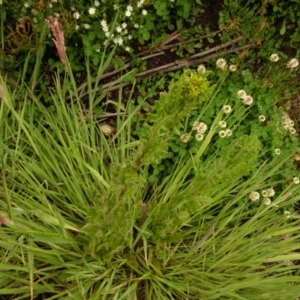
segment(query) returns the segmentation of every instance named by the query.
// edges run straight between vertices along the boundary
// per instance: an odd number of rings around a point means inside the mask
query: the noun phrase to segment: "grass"
[[[230,57],[227,67],[210,68],[202,66],[199,70],[186,69],[168,82],[168,87],[142,119],[141,113],[149,94],[136,101],[136,81],[133,72],[116,79],[120,83],[129,78],[133,81],[132,90],[126,92],[121,88],[111,97],[109,90],[101,90],[101,78],[109,66],[114,62],[116,47],[105,46],[98,58],[99,66],[95,69],[92,65],[93,58],[86,49],[85,71],[88,80],[78,87],[74,62],[66,57],[64,69],[58,63],[52,86],[40,91],[44,65],[43,56],[47,30],[43,26],[33,68],[30,63],[34,55],[27,53],[24,62],[24,67],[12,86],[10,74],[0,77],[0,182],[0,296],[7,295],[8,299],[37,299],[43,297],[49,299],[124,299],[128,300],[167,299],[280,299],[293,300],[299,297],[299,215],[295,210],[299,197],[299,178],[291,160],[299,150],[298,136],[292,134],[295,124],[282,124],[282,88],[293,94],[296,88],[297,68],[286,69],[288,58],[281,55],[278,63],[268,61],[271,53],[265,54],[264,66],[255,75],[234,56]],[[115,108],[115,115],[110,124],[102,118],[106,114],[100,108],[104,99]],[[237,93],[243,89],[251,98],[238,99]],[[152,82],[151,91],[156,90],[159,83]],[[237,71],[231,73],[229,65],[237,66]],[[103,126],[114,126],[108,134]],[[226,128],[220,127],[220,121],[226,122]],[[163,8],[157,2],[154,7],[158,10]],[[261,116],[265,117],[266,123],[258,121]],[[6,40],[2,31],[2,48]],[[115,18],[112,28],[118,25]]]

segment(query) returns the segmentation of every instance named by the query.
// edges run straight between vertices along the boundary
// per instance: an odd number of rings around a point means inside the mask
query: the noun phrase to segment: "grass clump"
[[[297,202],[299,191],[298,184],[286,185],[277,175],[285,171],[285,163],[291,156],[264,158],[263,141],[254,134],[234,135],[229,143],[219,147],[219,124],[225,115],[230,116],[229,105],[223,102],[208,126],[195,124],[195,128],[204,135],[196,150],[187,155],[180,155],[174,164],[171,172],[162,176],[154,183],[149,179],[153,171],[151,165],[160,164],[175,139],[185,144],[191,136],[185,129],[190,112],[196,109],[200,101],[206,108],[214,104],[217,98],[213,92],[215,87],[207,78],[208,74],[188,71],[177,81],[171,83],[167,92],[161,96],[144,124],[141,137],[135,140],[132,135],[134,117],[141,107],[134,107],[129,100],[124,116],[119,111],[116,120],[116,134],[106,137],[92,108],[97,100],[92,93],[91,78],[88,87],[90,91],[88,112],[81,102],[70,69],[62,82],[56,78],[56,88],[51,94],[53,105],[51,112],[41,104],[38,97],[29,88],[30,102],[26,97],[22,107],[17,103],[19,90],[9,91],[2,78],[0,113],[1,130],[0,141],[1,180],[0,197],[1,236],[0,241],[0,295],[14,295],[15,299],[35,298],[40,294],[48,293],[48,299],[267,299],[294,299],[299,293],[299,275],[296,263],[299,258],[299,239],[297,215],[284,213]],[[121,92],[116,106],[121,107]],[[272,188],[272,195],[264,194]],[[246,114],[240,114],[241,121]],[[69,105],[64,99],[70,99]]]

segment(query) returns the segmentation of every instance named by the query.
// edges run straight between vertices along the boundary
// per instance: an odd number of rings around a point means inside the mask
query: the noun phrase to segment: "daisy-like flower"
[[[280,155],[281,151],[279,148],[276,148],[275,150],[275,154]]]
[[[240,89],[237,93],[237,97],[241,99],[244,99],[247,95],[245,91],[241,89],[241,91]]]
[[[246,105],[251,105],[253,102],[253,98],[249,95],[248,95],[243,99],[243,103]]]
[[[126,46],[125,49],[125,51],[130,52],[131,51],[130,47]]]
[[[88,11],[90,15],[94,15],[96,11],[97,10],[93,7],[91,7],[91,9],[90,7]]]
[[[292,59],[291,59],[287,65],[287,68],[292,68],[290,69],[295,68],[299,65],[299,63],[298,59],[294,58]]]
[[[86,29],[89,29],[90,27],[90,25],[85,23],[84,25],[83,23],[83,27]]]
[[[129,35],[127,36],[128,40],[131,40],[133,38],[131,37],[133,36]]]
[[[296,131],[294,127],[290,127],[289,129],[291,134],[294,134],[292,135],[296,134]]]
[[[293,127],[294,125],[294,121],[293,120],[289,120],[289,126]]]
[[[79,12],[75,12],[74,11],[73,16],[75,19],[79,19],[80,17],[80,16]]]
[[[216,63],[217,68],[222,69],[220,70],[225,70],[227,64],[225,60],[222,58],[221,58],[217,60]]]
[[[222,128],[226,128],[227,125],[225,121],[221,120],[219,123],[219,126]]]
[[[137,22],[136,24],[135,22],[134,27],[138,29],[139,28],[139,24]]]
[[[268,197],[268,191],[266,190],[264,190],[261,192],[263,197],[265,198]]]
[[[122,30],[123,29],[119,26],[118,27],[117,25],[116,30],[119,34]]]
[[[142,12],[143,15],[147,15],[147,10],[143,9]]]
[[[121,26],[122,26],[123,30],[124,29],[128,26],[127,25],[124,21]]]
[[[299,178],[298,177],[294,177],[293,180],[294,185],[295,184],[299,184],[300,182]]]
[[[222,138],[226,137],[227,134],[226,131],[222,130],[219,132],[219,136]]]
[[[199,65],[197,69],[197,72],[200,73],[205,73],[206,71],[206,67],[205,69],[204,65]]]
[[[269,198],[264,198],[263,200],[263,204],[267,206],[269,206],[271,203],[271,199]]]
[[[198,141],[202,141],[204,137],[204,135],[200,133],[198,133],[195,135],[195,139]]]
[[[201,134],[205,133],[205,132],[207,129],[207,125],[205,123],[196,121],[197,122],[194,122],[193,126],[193,130],[196,131]]]
[[[229,69],[231,72],[235,72],[237,70],[237,66],[235,65],[230,65]]]
[[[224,105],[223,107],[223,111],[225,114],[229,114],[232,110],[231,106],[229,105]]]
[[[97,0],[95,0],[94,3],[94,4],[97,8],[100,4],[101,3]]]
[[[186,133],[187,134],[182,134],[180,137],[181,142],[186,143],[189,141],[190,135]]]
[[[256,191],[252,191],[249,196],[249,199],[252,201],[256,201],[260,199],[260,194]]]
[[[266,118],[264,115],[259,115],[259,121],[261,122],[265,122]]]
[[[284,216],[285,214],[286,218],[290,218],[291,217],[291,213],[288,211],[284,211]]]
[[[232,135],[232,130],[228,129],[226,129],[226,134],[228,137]]]
[[[279,60],[279,56],[277,54],[273,54],[270,56],[270,60],[273,62],[277,62]]]

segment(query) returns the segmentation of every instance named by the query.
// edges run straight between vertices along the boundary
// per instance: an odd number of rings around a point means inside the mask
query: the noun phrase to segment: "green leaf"
[[[284,20],[283,24],[280,30],[280,34],[283,35],[285,34],[286,30],[286,20]]]

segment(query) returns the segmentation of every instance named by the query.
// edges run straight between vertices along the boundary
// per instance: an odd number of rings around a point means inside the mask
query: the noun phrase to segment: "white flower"
[[[275,192],[273,188],[269,188],[268,190],[267,188],[267,197],[273,197],[275,194]]]
[[[60,17],[59,13],[54,13],[54,14],[58,19]]]
[[[292,127],[294,126],[294,121],[293,120],[289,120],[289,126],[293,126]]]
[[[232,134],[232,130],[228,129],[226,129],[226,134],[227,136],[231,136]]]
[[[135,23],[134,26],[135,28],[139,28],[139,24]]]
[[[113,8],[115,9],[113,10],[118,10],[119,8],[120,7],[116,4],[114,4]]]
[[[271,203],[271,199],[269,198],[264,198],[263,200],[263,204],[267,206],[269,206]]]
[[[221,58],[217,60],[216,63],[217,68],[219,68],[223,70],[225,69],[227,64],[225,60],[222,58]]]
[[[79,30],[80,26],[76,24],[75,26],[75,30]]]
[[[279,60],[279,56],[277,54],[273,54],[270,56],[270,60],[273,62],[277,62]]]
[[[34,18],[32,19],[34,23],[37,23],[37,18],[36,17],[32,17]]]
[[[125,15],[126,17],[130,17],[131,15],[131,11],[127,10],[126,9]]]
[[[29,6],[29,5],[26,1],[24,4],[25,9],[26,8],[30,7]]]
[[[128,5],[126,9],[126,10],[131,11],[133,10],[133,7],[130,5]]]
[[[197,122],[194,122],[193,126],[193,130],[196,131],[201,134],[205,133],[205,132],[207,129],[207,125],[205,123],[196,121]]]
[[[180,137],[181,142],[186,143],[189,141],[190,135],[188,134],[182,134]]]
[[[97,0],[95,0],[94,3],[94,4],[97,8],[100,4],[101,3]]]
[[[53,6],[52,3],[49,3],[48,6],[50,8],[54,7]]]
[[[267,196],[268,198],[268,191],[267,190],[263,190],[262,192],[262,196],[266,198]]]
[[[253,98],[249,95],[248,95],[243,99],[243,103],[246,105],[251,105],[253,102]]]
[[[97,10],[93,7],[91,7],[91,9],[90,7],[88,11],[90,15],[94,15],[96,11]]]
[[[71,9],[70,7],[71,11],[75,11],[75,7],[71,7]]]
[[[219,136],[222,138],[226,137],[227,133],[226,135],[226,131],[222,130],[219,132]]]
[[[243,90],[239,90],[237,93],[237,97],[241,99],[244,99],[247,95],[245,91]]]
[[[74,14],[73,12],[73,16],[75,19],[79,19],[80,17],[80,16],[79,12],[75,12]]]
[[[237,70],[237,66],[235,65],[230,65],[229,69],[231,72],[235,72]]]
[[[125,49],[125,51],[130,52],[131,51],[130,47],[126,46]]]
[[[264,122],[266,119],[267,118],[263,115],[259,115],[259,120],[260,122]]]
[[[86,29],[89,29],[90,27],[90,25],[85,23],[84,25],[83,23],[83,27]]]
[[[229,105],[224,105],[223,107],[223,111],[225,114],[229,114],[232,110],[231,106]]]
[[[204,136],[203,134],[199,133],[197,133],[195,137],[197,141],[199,141],[203,140]]]
[[[277,149],[276,147],[275,152],[277,155],[280,155],[281,151],[278,147]]]
[[[299,63],[298,59],[294,58],[292,59],[291,59],[287,65],[287,68],[292,68],[290,69],[295,68],[299,65]]]
[[[133,36],[129,35],[127,36],[128,40],[131,40],[133,38],[131,37]]]
[[[291,134],[294,134],[292,135],[296,134],[296,131],[294,127],[290,127],[289,129]]]
[[[205,73],[206,71],[206,67],[205,69],[204,65],[199,65],[197,69],[197,72],[200,73]]]
[[[127,25],[124,21],[121,26],[122,26],[123,30],[124,29],[128,26]]]
[[[123,39],[121,37],[117,37],[114,39],[114,43],[121,46],[123,43]]]
[[[226,128],[227,125],[225,121],[224,122],[223,120],[219,122],[219,126],[222,128]]]
[[[143,15],[147,15],[147,10],[143,9],[142,12]]]
[[[260,196],[260,194],[256,191],[252,191],[249,196],[249,197],[251,201],[255,201],[259,200]]]
[[[122,30],[123,29],[119,26],[118,27],[117,25],[116,30],[119,34]]]
[[[299,178],[298,177],[294,177],[293,180],[294,185],[295,184],[299,184],[300,182]]]
[[[291,217],[291,213],[288,211],[284,211],[284,216],[285,214],[286,218],[290,218]]]

